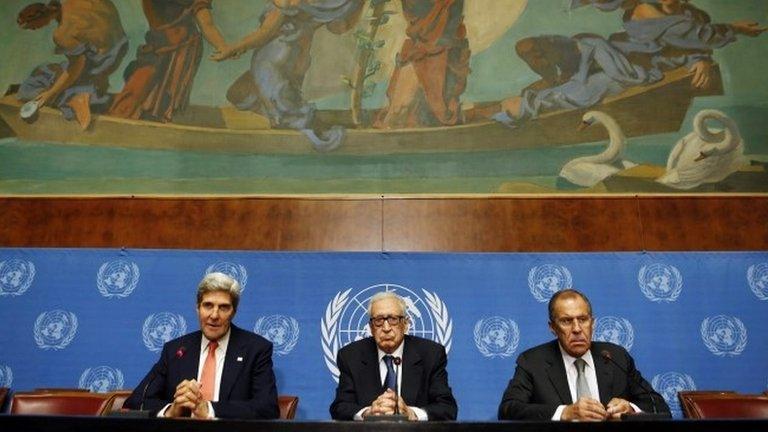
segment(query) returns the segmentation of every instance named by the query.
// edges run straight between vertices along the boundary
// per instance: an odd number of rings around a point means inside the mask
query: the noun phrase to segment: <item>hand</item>
[[[190,412],[197,409],[199,403],[204,400],[201,393],[199,383],[195,380],[183,380],[176,388],[173,401],[171,405],[165,413],[165,417],[184,417],[189,416]]]
[[[205,399],[201,397],[199,402],[193,411],[193,416],[198,419],[209,419],[209,403]]]
[[[751,37],[755,37],[766,31],[767,27],[760,27],[758,23],[754,21],[744,20],[739,20],[741,21],[736,21],[730,24],[734,31],[738,33],[746,35]]]
[[[39,105],[39,107],[41,107],[45,106],[48,102],[48,101],[52,99],[53,95],[49,90],[46,90],[37,95],[34,99]]]
[[[633,413],[635,412],[633,408],[628,401],[618,398],[612,398],[607,405],[607,413],[611,419],[620,419],[621,415],[625,413]]]
[[[225,46],[218,49],[210,55],[210,59],[218,62],[229,59],[238,59],[245,51],[244,49],[236,47],[230,46]]]
[[[406,415],[409,421],[417,421],[418,418],[414,411],[409,407],[407,405],[401,396],[398,400],[398,412],[401,414]]]
[[[589,398],[581,398],[576,403],[566,406],[561,415],[561,420],[572,421],[603,421],[607,419],[608,413],[599,401]]]
[[[711,70],[712,64],[708,61],[702,60],[695,63],[690,69],[693,74],[692,82],[692,86],[698,89],[706,89],[710,87],[712,74]]]
[[[395,402],[395,393],[391,389],[387,389],[384,393],[380,395],[377,399],[373,401],[369,409],[364,413],[363,412],[363,417],[370,415],[389,415],[394,414]]]

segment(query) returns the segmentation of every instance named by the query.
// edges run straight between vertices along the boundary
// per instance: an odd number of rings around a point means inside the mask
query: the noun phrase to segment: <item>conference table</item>
[[[673,420],[606,422],[602,423],[524,422],[507,421],[501,422],[435,422],[413,423],[378,422],[292,421],[200,420],[179,419],[59,416],[0,415],[0,431],[83,432],[93,431],[128,432],[274,432],[510,432],[523,431],[527,432],[602,431],[669,431],[692,432],[768,431],[768,420]]]

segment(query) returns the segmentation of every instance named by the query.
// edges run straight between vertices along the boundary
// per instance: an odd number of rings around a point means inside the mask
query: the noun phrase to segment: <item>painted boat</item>
[[[317,153],[302,133],[292,130],[271,129],[267,119],[255,113],[239,111],[231,107],[192,106],[174,118],[173,124],[118,118],[105,115],[95,116],[89,130],[81,131],[77,123],[65,120],[58,110],[47,107],[41,108],[34,122],[24,121],[19,114],[22,103],[12,94],[0,98],[0,138],[14,136],[20,139],[67,144],[131,148],[259,154],[306,154]],[[332,154],[369,155],[448,152],[474,152],[547,147],[596,141],[608,138],[603,128],[590,128],[578,132],[577,127],[585,110],[567,110],[545,113],[512,129],[492,121],[482,120],[456,126],[389,130],[348,128],[344,143]],[[667,73],[662,81],[646,86],[631,88],[620,94],[606,99],[594,108],[606,112],[617,120],[628,137],[679,131],[694,96],[722,95],[722,83],[718,69],[709,90],[692,89],[690,73],[684,69],[677,69]],[[326,124],[352,124],[349,111],[319,111],[318,117]],[[481,109],[490,104],[480,104],[467,108],[467,114]]]

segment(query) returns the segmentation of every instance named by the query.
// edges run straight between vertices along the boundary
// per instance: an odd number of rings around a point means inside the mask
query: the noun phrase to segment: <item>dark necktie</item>
[[[396,376],[393,364],[394,357],[391,355],[386,355],[382,358],[387,368],[387,371],[384,382],[384,389],[388,388],[392,389],[397,394],[397,376]]]

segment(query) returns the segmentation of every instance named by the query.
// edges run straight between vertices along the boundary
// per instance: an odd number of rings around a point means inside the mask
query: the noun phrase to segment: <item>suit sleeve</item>
[[[329,409],[331,418],[335,420],[353,420],[354,415],[364,407],[358,401],[357,393],[356,393],[352,374],[345,356],[341,350],[337,355],[337,366],[339,370],[339,382],[336,391],[336,396]]]
[[[448,376],[446,368],[447,364],[447,358],[444,347],[440,346],[440,350],[438,359],[431,371],[428,383],[429,387],[428,392],[429,404],[423,407],[419,407],[426,411],[428,416],[428,420],[442,421],[449,420],[456,420],[458,411],[457,404],[448,383]]]
[[[518,359],[514,375],[510,381],[503,395],[498,410],[498,420],[550,420],[556,411],[558,404],[534,403],[534,395],[535,377],[528,365],[527,359],[523,353]]]
[[[169,345],[164,346],[159,360],[153,366],[149,372],[135,388],[133,392],[125,402],[123,406],[129,409],[137,410],[141,409],[150,411],[151,415],[155,416],[163,407],[172,402],[173,392],[169,395],[166,389],[168,376],[168,367]]]
[[[217,418],[260,419],[277,419],[279,415],[279,409],[277,403],[276,381],[273,369],[272,356],[273,349],[271,343],[263,347],[258,347],[254,356],[249,373],[250,377],[250,398],[239,400],[222,400],[212,403]]]

